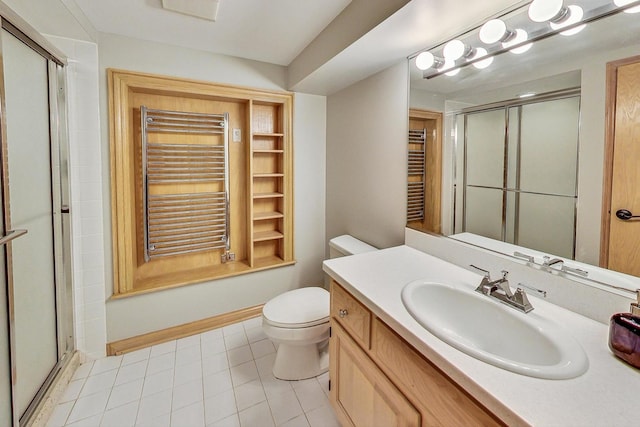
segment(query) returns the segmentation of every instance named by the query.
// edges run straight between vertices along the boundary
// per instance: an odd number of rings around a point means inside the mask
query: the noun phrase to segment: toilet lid
[[[263,308],[263,316],[266,321],[272,325],[291,328],[312,326],[328,321],[330,300],[329,292],[322,288],[316,287],[308,287],[306,288],[301,288],[286,292],[272,299],[265,304]]]

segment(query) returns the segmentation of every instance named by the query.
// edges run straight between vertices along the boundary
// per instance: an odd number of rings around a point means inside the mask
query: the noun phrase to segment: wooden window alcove
[[[130,295],[236,275],[294,263],[293,247],[292,94],[232,86],[127,71],[108,69],[111,172],[112,233],[114,262],[114,296]],[[141,107],[165,111],[212,114],[227,114],[228,160],[229,246],[236,259],[229,260],[225,248],[200,250],[167,256],[145,257],[145,225],[146,205],[141,117]],[[221,191],[217,183],[187,182],[146,185],[147,192],[154,195],[201,194]],[[148,136],[153,144],[188,144],[192,146],[215,143],[215,136],[176,132],[170,135],[160,133]]]

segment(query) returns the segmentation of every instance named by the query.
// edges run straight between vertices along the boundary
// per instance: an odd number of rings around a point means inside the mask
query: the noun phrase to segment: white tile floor
[[[129,426],[178,427],[248,426],[253,427],[282,426],[332,427],[339,425],[328,401],[328,373],[313,379],[289,382],[276,379],[271,371],[276,349],[273,344],[262,332],[261,317],[249,320],[197,335],[165,343],[123,355],[110,357],[83,364],[79,367],[48,422],[47,427],[125,427]]]

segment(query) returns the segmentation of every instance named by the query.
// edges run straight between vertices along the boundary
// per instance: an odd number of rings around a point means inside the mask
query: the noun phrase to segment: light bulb
[[[435,58],[433,54],[429,52],[421,52],[416,58],[416,66],[421,70],[426,70],[430,68],[434,65],[435,61]]]
[[[449,59],[445,59],[444,63],[436,70],[439,72],[444,72],[445,75],[449,76],[453,76],[457,74],[461,70],[458,68],[454,68],[456,64],[454,60]]]
[[[447,59],[456,60],[462,57],[467,49],[467,47],[461,40],[454,39],[445,44],[443,51],[443,56]]]
[[[577,23],[581,21],[584,14],[583,9],[579,6],[573,5],[568,6],[569,12],[569,16],[561,22],[559,23],[550,22],[550,25],[553,30],[558,30]],[[586,26],[586,24],[582,24],[571,29],[559,32],[561,35],[568,36],[576,34],[583,30]]]
[[[512,39],[503,43],[503,47],[506,48],[519,44],[528,40],[528,34],[525,30],[521,29],[515,29],[516,36]],[[516,48],[510,49],[510,53],[511,52],[515,54],[519,54],[523,53],[527,51],[532,47],[532,43],[528,43],[523,45]]]
[[[445,75],[449,76],[453,76],[457,75],[460,71],[460,68],[457,68],[453,69],[451,71],[445,72]]]
[[[625,6],[631,3],[636,0],[614,0],[614,4],[619,7]],[[634,6],[623,11],[626,13],[636,13],[640,12],[640,6]]]
[[[563,0],[533,0],[530,5],[528,10],[528,14],[531,20],[535,22],[544,22],[559,19],[562,17],[563,11]]]
[[[486,58],[473,63],[473,66],[478,69],[483,69],[488,67],[493,62],[494,58],[493,56]],[[487,50],[481,47],[476,49],[474,55],[467,60],[470,61],[481,58],[487,55]]]
[[[484,24],[481,28],[479,32],[479,37],[482,42],[486,44],[491,44],[495,43],[499,41],[504,41],[505,36],[508,37],[510,33],[507,29],[506,24],[502,20],[498,19],[491,19]]]

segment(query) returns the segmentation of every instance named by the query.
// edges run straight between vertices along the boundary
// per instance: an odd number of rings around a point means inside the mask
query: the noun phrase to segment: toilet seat
[[[325,323],[329,321],[330,299],[329,292],[322,288],[318,287],[309,287],[305,288],[301,288],[286,292],[272,299],[263,306],[263,321],[271,326],[276,327],[292,329],[305,328],[311,327]]]

